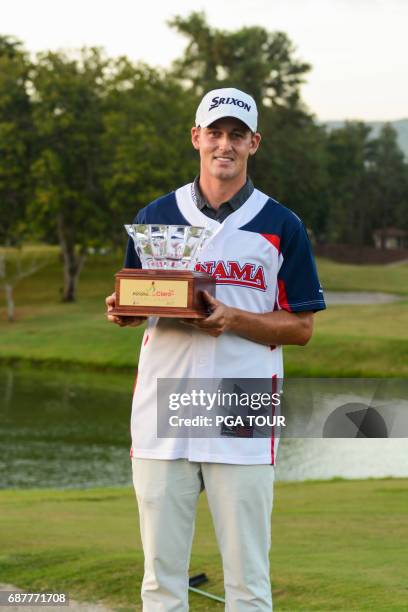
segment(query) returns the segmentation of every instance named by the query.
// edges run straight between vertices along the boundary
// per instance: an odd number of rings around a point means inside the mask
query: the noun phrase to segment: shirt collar
[[[247,181],[243,186],[231,199],[226,201],[225,203],[228,203],[234,211],[238,210],[247,200],[252,194],[254,190],[254,186],[252,181],[248,176]],[[194,180],[193,187],[193,191],[197,207],[201,210],[206,207],[212,208],[211,204],[205,198],[200,189],[199,182],[199,175]]]

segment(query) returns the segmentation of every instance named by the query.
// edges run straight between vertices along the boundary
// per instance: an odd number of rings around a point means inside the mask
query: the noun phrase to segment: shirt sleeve
[[[142,265],[139,256],[137,255],[133,239],[129,237],[125,254],[124,264],[124,268],[136,268],[141,269]],[[140,210],[133,221],[133,225],[134,224],[144,223],[144,215],[143,210]]]
[[[281,260],[277,282],[277,294],[276,301],[278,309],[283,309],[292,312],[311,311],[315,312],[326,308],[322,288],[319,281],[310,242],[304,225],[301,223],[289,239],[286,245],[282,245]]]

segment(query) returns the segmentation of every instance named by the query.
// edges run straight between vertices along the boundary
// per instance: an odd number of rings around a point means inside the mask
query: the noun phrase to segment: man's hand
[[[125,326],[129,326],[136,327],[142,324],[146,319],[146,317],[139,317],[121,316],[110,314],[116,304],[116,292],[105,298],[105,302],[107,309],[107,317],[108,321],[115,323],[121,327]]]
[[[183,319],[183,322],[191,325],[205,332],[214,337],[218,337],[224,332],[230,329],[233,317],[234,309],[225,305],[206,291],[203,291],[203,297],[212,313],[206,318],[200,319]]]
[[[313,330],[313,312],[288,312],[284,310],[261,313],[254,313],[228,306],[211,296],[208,292],[204,291],[203,296],[212,313],[207,318],[199,319],[182,319],[182,321],[214,337],[218,337],[224,332],[229,331],[254,342],[270,346],[290,344],[297,345],[305,345],[311,337]]]

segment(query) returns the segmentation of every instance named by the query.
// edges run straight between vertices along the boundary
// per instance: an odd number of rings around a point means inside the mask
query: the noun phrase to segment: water
[[[276,480],[299,480],[318,479],[324,480],[336,477],[347,478],[372,478],[395,477],[408,477],[408,438],[401,439],[290,439],[282,442],[278,451],[276,474]]]
[[[0,488],[70,488],[108,486],[126,486],[131,484],[129,453],[130,441],[129,424],[133,379],[131,375],[114,375],[50,371],[27,371],[9,368],[0,368]],[[408,439],[285,439],[280,442],[276,476],[281,480],[326,479],[335,477],[356,478],[396,476],[408,476]]]
[[[57,488],[126,485],[130,483],[129,458],[130,436],[129,430],[130,408],[133,381],[131,376],[107,376],[103,374],[89,374],[63,373],[55,371],[22,371],[2,368],[0,372],[0,389],[4,390],[0,400],[0,488],[53,487]]]

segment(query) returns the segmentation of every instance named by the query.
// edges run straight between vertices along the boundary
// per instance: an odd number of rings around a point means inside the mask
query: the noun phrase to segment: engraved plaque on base
[[[137,254],[142,264],[142,269],[124,268],[115,275],[116,306],[112,313],[123,316],[151,316],[193,318],[203,318],[209,314],[201,293],[205,290],[215,297],[215,279],[206,273],[193,271],[200,252],[212,234],[207,228],[190,226],[133,224],[125,226],[128,234],[132,237]]]

